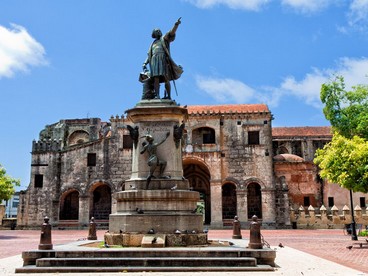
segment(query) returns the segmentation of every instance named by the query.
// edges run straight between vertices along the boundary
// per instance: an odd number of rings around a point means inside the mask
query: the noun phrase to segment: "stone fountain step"
[[[232,248],[219,248],[215,249],[209,248],[158,248],[154,249],[142,248],[107,249],[89,250],[84,250],[79,247],[78,250],[37,250],[23,251],[22,256],[24,261],[24,265],[35,265],[37,259],[48,258],[108,258],[106,257],[115,258],[147,258],[154,257],[158,258],[181,257],[192,257],[196,258],[205,257],[233,258],[240,257],[250,257],[258,259],[258,264],[263,264],[274,265],[274,260],[276,256],[276,251],[269,249],[257,249],[259,250]]]
[[[209,247],[161,248],[93,248],[86,246],[90,243],[82,242],[71,244],[58,246],[56,250],[38,250],[24,251],[22,254],[24,266],[16,269],[16,273],[64,273],[68,272],[72,273],[85,272],[137,272],[150,271],[154,272],[199,271],[274,271],[276,252],[268,248],[262,249],[249,249],[244,246],[238,247],[239,246],[230,247],[222,246]]]
[[[120,267],[122,266],[114,267],[44,267],[28,266],[16,269],[16,273],[82,273],[109,273],[140,272],[241,272],[259,272],[274,271],[274,268],[268,265],[258,265],[254,267],[228,267],[224,266],[216,267],[215,266],[211,267],[160,267]]]
[[[36,263],[36,267],[78,267],[82,265],[88,267],[164,267],[223,267],[255,267],[258,261],[254,258],[245,257],[235,258],[200,257],[177,257],[157,258],[153,257],[149,258],[111,258],[46,258],[38,259]]]

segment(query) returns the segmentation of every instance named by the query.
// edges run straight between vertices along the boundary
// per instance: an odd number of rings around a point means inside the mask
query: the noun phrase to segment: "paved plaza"
[[[359,246],[355,246],[350,250],[346,247],[352,245],[357,241],[352,241],[350,236],[345,236],[342,230],[263,230],[262,234],[265,240],[270,244],[271,248],[277,250],[276,262],[277,266],[275,272],[252,272],[247,274],[266,275],[363,275],[368,275],[368,247],[359,248]],[[21,252],[25,250],[37,249],[40,239],[40,230],[0,230],[0,275],[14,275],[15,268],[22,266]],[[61,245],[80,240],[85,240],[88,234],[88,230],[52,230],[52,240],[55,247]],[[161,275],[179,276],[184,275],[243,275],[248,272],[228,273],[220,272],[216,273],[212,272],[208,273],[150,273],[146,272],[138,273],[126,273],[97,273],[95,274],[87,273],[83,275],[148,275],[152,276]],[[210,230],[208,235],[210,239],[216,240],[227,239],[231,239],[232,234],[232,230]],[[249,231],[242,230],[242,235],[245,242],[249,239]],[[97,233],[98,239],[102,239],[105,231],[99,230]],[[365,237],[359,237],[359,242],[366,243]],[[279,247],[280,242],[284,247]],[[59,273],[56,275],[63,275]]]

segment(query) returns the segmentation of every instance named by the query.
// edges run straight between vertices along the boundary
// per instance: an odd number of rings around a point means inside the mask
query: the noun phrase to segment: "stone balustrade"
[[[302,205],[298,210],[290,209],[290,219],[291,223],[299,229],[343,229],[346,224],[350,224],[352,221],[352,216],[350,208],[346,205],[340,210],[335,206],[331,207],[329,211],[323,204],[319,209],[312,206],[310,206],[306,209]],[[364,229],[368,226],[368,208],[363,209],[357,205],[354,209],[354,218],[356,223],[358,227],[356,228]]]

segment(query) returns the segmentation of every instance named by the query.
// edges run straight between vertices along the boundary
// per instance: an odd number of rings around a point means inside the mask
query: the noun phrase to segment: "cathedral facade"
[[[332,136],[330,127],[292,127],[287,128],[272,127],[272,114],[265,104],[244,104],[244,105],[188,106],[188,115],[181,143],[183,162],[183,176],[189,181],[191,189],[200,193],[199,210],[203,215],[203,221],[208,227],[217,228],[231,226],[236,214],[245,227],[254,215],[258,216],[264,228],[291,228],[290,209],[301,206],[330,207],[348,204],[347,192],[336,185],[326,183],[318,176],[318,168],[312,163],[316,149],[322,147],[331,140]],[[28,188],[20,193],[17,224],[19,228],[39,228],[44,216],[48,216],[52,225],[59,228],[72,227],[81,228],[87,226],[92,216],[100,226],[108,226],[109,214],[116,212],[116,201],[114,194],[125,189],[125,181],[131,176],[132,150],[134,144],[128,128],[134,126],[126,117],[115,116],[105,123],[98,118],[63,120],[47,126],[40,132],[39,139],[32,144],[31,179]],[[365,194],[354,194],[354,200],[364,205],[367,199]],[[138,147],[142,147],[142,141],[138,141]]]

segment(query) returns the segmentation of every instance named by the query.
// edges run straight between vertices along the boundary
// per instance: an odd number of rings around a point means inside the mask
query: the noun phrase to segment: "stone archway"
[[[79,218],[79,192],[75,190],[69,190],[62,195],[60,203],[60,208],[59,219],[62,220],[78,220]]]
[[[210,173],[208,169],[204,164],[197,160],[185,160],[183,163],[184,178],[188,179],[190,187],[192,187],[194,191],[200,192],[201,203],[204,207],[204,224],[211,224],[211,204],[210,181]]]
[[[90,199],[90,217],[94,217],[96,221],[97,220],[108,220],[111,213],[111,207],[112,203],[111,196],[111,190],[110,186],[102,182],[99,182],[94,185],[90,191],[91,194]]]
[[[225,220],[233,220],[236,215],[237,215],[237,204],[236,191],[236,187],[234,184],[230,183],[225,183],[222,187],[222,219]]]
[[[79,144],[82,144],[89,141],[89,135],[86,131],[82,130],[77,130],[75,131],[69,135],[68,140],[68,145],[71,146]]]
[[[262,217],[262,202],[261,187],[258,183],[254,182],[251,183],[247,185],[247,207],[248,219],[251,219],[253,215],[256,215],[260,220]]]

